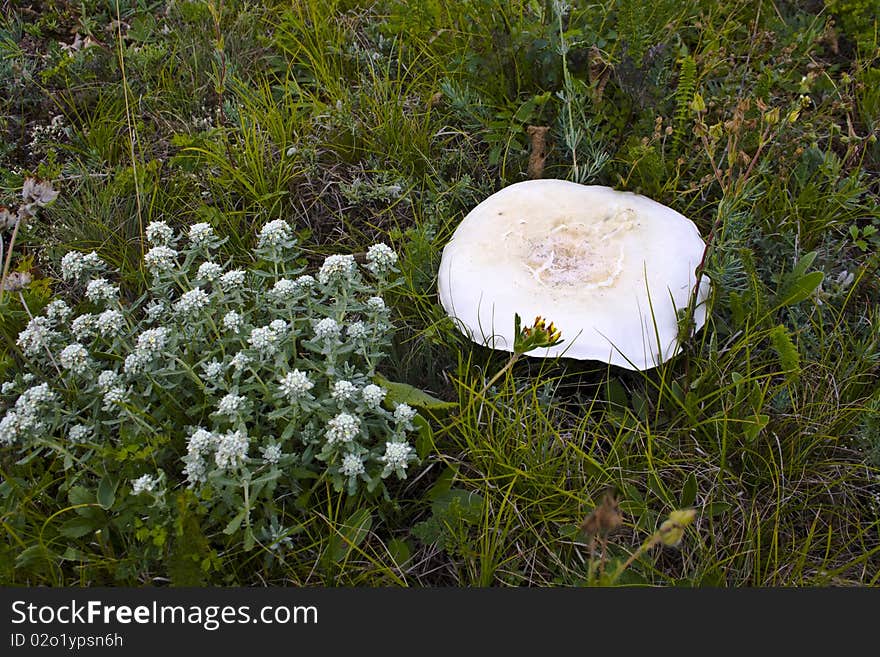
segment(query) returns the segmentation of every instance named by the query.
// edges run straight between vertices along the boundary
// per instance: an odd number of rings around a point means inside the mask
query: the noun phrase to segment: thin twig
[[[117,38],[119,65],[122,77],[126,119],[129,135],[131,163],[133,174],[139,230],[142,236],[144,231],[140,183],[138,174],[135,149],[136,133],[133,126],[129,98],[129,91],[122,47],[123,38],[121,29],[122,21],[119,0],[115,0],[117,24]],[[144,243],[141,239],[141,255],[143,256]]]
[[[20,226],[24,218],[19,212],[19,219],[14,226],[4,264],[2,274],[0,277],[0,304],[2,302],[5,291],[6,281],[8,274],[14,245]]]
[[[478,396],[483,397],[490,387],[504,374],[513,367],[521,355],[520,353],[514,353],[510,358],[505,366],[494,375],[485,385]]]

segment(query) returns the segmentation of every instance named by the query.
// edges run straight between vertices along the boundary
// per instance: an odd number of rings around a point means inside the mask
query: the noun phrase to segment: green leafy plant
[[[876,249],[880,242],[880,230],[875,223],[870,223],[861,227],[855,225],[851,225],[848,232],[853,241],[854,245],[864,252]]]
[[[461,556],[471,556],[477,552],[474,542],[474,535],[482,520],[484,512],[484,499],[477,493],[457,488],[450,488],[435,495],[431,503],[431,514],[429,518],[418,523],[413,528],[413,535],[423,542],[433,544],[439,549]]]
[[[394,285],[396,254],[382,243],[367,250],[366,278],[352,256],[330,255],[313,278],[297,262],[296,240],[288,223],[277,219],[262,227],[251,270],[236,269],[213,260],[222,242],[207,223],[194,224],[183,240],[164,222],[152,222],[145,232],[153,245],[143,258],[153,280],[147,292],[131,303],[124,301],[108,267],[93,253],[69,252],[62,260],[62,275],[85,293],[80,314],[59,298],[32,320],[16,339],[24,364],[1,388],[6,410],[0,423],[0,445],[17,453],[24,463],[49,456],[61,459],[64,472],[84,490],[77,521],[61,526],[62,533],[72,537],[98,529],[109,511],[141,509],[161,520],[172,515],[167,492],[184,482],[197,494],[208,522],[219,523],[225,534],[240,536],[246,548],[272,530],[277,500],[325,481],[349,495],[383,493],[387,476],[403,478],[417,458],[408,440],[417,412],[402,401],[389,410],[382,406],[388,391],[370,381],[388,348],[391,326],[382,294]]]

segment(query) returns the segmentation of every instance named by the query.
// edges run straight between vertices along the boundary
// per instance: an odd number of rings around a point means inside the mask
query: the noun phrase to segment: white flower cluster
[[[9,410],[0,421],[0,445],[11,445],[17,440],[21,431],[19,424],[19,420],[18,413],[13,410]]]
[[[80,424],[76,424],[69,429],[68,434],[69,440],[73,443],[82,443],[87,441],[92,436],[92,429],[86,425]]]
[[[191,435],[187,443],[187,454],[183,459],[186,465],[184,471],[190,486],[206,481],[208,466],[206,461],[213,453],[215,465],[222,470],[230,470],[242,464],[246,458],[250,440],[246,432],[242,430],[229,431],[225,433],[213,432],[199,426]]]
[[[266,326],[253,328],[248,339],[248,343],[262,354],[267,356],[274,354],[277,350],[280,337],[278,327],[270,325]]]
[[[373,410],[379,409],[387,394],[387,391],[383,388],[374,384],[369,384],[363,388],[361,395],[364,402],[367,407]]]
[[[318,281],[322,284],[326,285],[332,282],[348,282],[354,279],[357,271],[357,266],[353,255],[332,255],[325,258],[324,262],[318,273]]]
[[[384,454],[379,460],[385,463],[385,468],[383,472],[383,477],[397,470],[406,470],[413,451],[412,446],[405,442],[386,442],[386,449]]]
[[[174,236],[172,228],[164,221],[153,221],[148,224],[145,231],[147,240],[152,244],[157,245],[166,245],[171,242]]]
[[[97,383],[98,387],[102,392],[106,392],[115,386],[116,386],[119,380],[119,375],[113,370],[103,370],[98,377]]]
[[[360,432],[360,421],[356,416],[343,412],[328,421],[327,428],[325,435],[328,443],[332,445],[333,443],[340,442],[348,443],[354,439]]]
[[[145,474],[140,477],[132,481],[132,492],[134,495],[138,495],[144,492],[153,492],[158,482],[157,477],[147,474]]]
[[[240,430],[236,430],[218,436],[215,448],[215,462],[218,467],[222,469],[230,469],[238,466],[246,457],[249,445],[249,439],[246,433]]]
[[[103,396],[103,409],[108,411],[113,410],[115,406],[126,403],[128,400],[128,392],[124,386],[120,385],[115,385],[106,391]]]
[[[270,294],[276,301],[287,301],[297,296],[298,291],[298,287],[295,282],[289,279],[283,278],[276,282],[273,288],[270,292]]]
[[[153,329],[148,329],[144,331],[138,336],[137,343],[137,349],[151,355],[156,354],[165,348],[170,331],[167,327],[158,327]]]
[[[224,369],[224,365],[215,359],[208,363],[204,363],[202,367],[205,377],[210,383],[217,383],[223,375]]]
[[[95,315],[88,313],[84,313],[74,319],[71,323],[71,333],[77,340],[84,341],[91,337],[96,329],[97,319]]]
[[[74,251],[70,251],[62,258],[61,265],[61,272],[63,280],[71,280],[78,281],[87,273],[101,269],[103,265],[103,263],[95,251],[85,254]]]
[[[119,310],[106,310],[96,317],[93,325],[96,330],[100,333],[102,337],[109,337],[117,335],[122,332],[125,326],[125,317]]]
[[[338,337],[341,331],[339,324],[333,318],[324,318],[316,323],[314,327],[315,336],[319,339],[330,340]]]
[[[147,353],[142,351],[136,350],[127,355],[124,362],[123,367],[124,372],[130,375],[135,375],[144,372],[152,357]]]
[[[246,397],[232,393],[228,393],[219,401],[216,413],[217,415],[226,416],[233,420],[245,407],[247,402]]]
[[[308,374],[296,369],[282,376],[279,382],[279,389],[282,395],[287,398],[289,402],[293,403],[300,399],[305,397],[314,386],[314,382],[310,380]]]
[[[216,434],[201,427],[199,427],[193,432],[188,441],[188,451],[197,453],[200,455],[204,455],[210,452],[215,446],[218,438]]]
[[[339,472],[345,476],[353,477],[364,474],[365,470],[364,464],[362,458],[352,453],[348,453],[343,457]]]
[[[57,299],[47,304],[45,311],[45,315],[50,321],[57,322],[63,322],[67,320],[73,311],[63,300]]]
[[[213,228],[209,223],[201,222],[192,225],[189,230],[188,235],[191,244],[195,247],[200,247],[209,245],[214,238],[214,233]]]
[[[271,444],[262,448],[261,449],[261,453],[264,460],[271,464],[277,464],[280,460],[282,456],[282,450],[280,445],[276,444]]]
[[[206,307],[210,301],[208,294],[199,288],[195,288],[182,294],[179,300],[174,304],[173,309],[181,319],[186,319],[198,313]]]
[[[245,272],[239,269],[235,269],[227,272],[222,275],[219,280],[221,288],[225,291],[230,291],[242,286],[245,280]]]
[[[212,262],[204,262],[199,267],[197,273],[197,278],[202,280],[213,281],[222,275],[223,271],[221,266]]]
[[[249,365],[253,360],[245,353],[240,351],[234,356],[230,362],[230,366],[237,372],[241,371]]]
[[[40,355],[45,349],[49,347],[54,340],[59,337],[59,333],[52,329],[50,320],[45,317],[38,316],[30,320],[25,329],[20,332],[17,338],[17,344],[25,355],[32,357]]]
[[[85,293],[86,297],[92,302],[97,304],[106,301],[113,301],[117,299],[119,295],[119,290],[117,286],[113,285],[104,278],[97,278],[89,281]]]
[[[75,374],[82,374],[89,370],[90,366],[90,359],[88,351],[82,344],[74,343],[65,347],[59,354],[59,362],[64,369],[69,370]]]
[[[21,436],[40,430],[42,424],[41,417],[45,406],[56,401],[57,395],[49,389],[48,384],[42,383],[26,390],[20,395],[15,404],[14,409],[8,411],[0,422],[0,444],[12,444]]]
[[[283,220],[279,219],[271,221],[264,225],[260,232],[258,242],[258,247],[262,248],[269,247],[276,247],[290,242],[293,237],[292,231],[288,223]]]
[[[351,323],[347,328],[346,332],[348,337],[357,340],[366,338],[368,334],[368,330],[365,323],[362,321],[358,320]]]
[[[190,436],[187,442],[187,454],[183,459],[185,463],[184,473],[187,477],[190,486],[205,482],[207,470],[205,459],[214,449],[218,441],[218,435],[199,426]]]
[[[335,401],[340,402],[350,401],[354,399],[359,389],[352,382],[345,380],[340,380],[334,384],[331,390],[331,396]]]
[[[238,333],[243,327],[244,321],[241,315],[235,311],[229,311],[224,316],[222,320],[222,324],[225,329],[234,333]]]
[[[146,329],[137,338],[136,348],[125,358],[123,369],[127,374],[138,374],[144,370],[166,346],[170,331],[167,327],[158,327],[151,329]]]
[[[416,414],[415,410],[405,403],[400,403],[396,405],[394,412],[394,418],[397,423],[405,425],[410,425],[412,420],[415,418]]]
[[[294,280],[295,289],[297,294],[306,294],[312,290],[316,283],[315,279],[310,275],[302,275]]]
[[[63,280],[78,280],[82,274],[84,269],[83,254],[75,251],[71,251],[64,255],[61,261],[61,272]]]
[[[398,256],[390,247],[385,244],[380,243],[372,245],[366,252],[367,268],[377,276],[383,276],[389,272],[397,262]]]
[[[155,275],[162,273],[171,271],[175,266],[178,253],[173,248],[166,246],[155,246],[148,251],[144,257],[144,262],[147,268]]]

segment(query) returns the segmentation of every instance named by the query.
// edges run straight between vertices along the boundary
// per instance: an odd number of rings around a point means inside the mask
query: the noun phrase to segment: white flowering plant
[[[304,272],[294,232],[284,220],[267,222],[259,233],[252,266],[238,269],[218,257],[223,243],[208,224],[194,224],[181,236],[163,221],[149,224],[144,266],[151,281],[143,296],[127,303],[115,282],[117,275],[94,253],[69,252],[61,261],[61,276],[82,293],[78,301],[56,299],[30,321],[17,337],[21,365],[0,389],[0,449],[26,459],[54,455],[80,487],[94,487],[96,501],[111,511],[148,514],[153,524],[169,523],[174,511],[166,493],[174,489],[191,489],[207,518],[230,535],[240,535],[246,546],[279,532],[278,517],[282,505],[323,480],[348,495],[388,495],[387,478],[403,479],[418,460],[412,441],[417,413],[405,403],[389,404],[387,388],[373,382],[391,339],[390,314],[382,295],[397,282],[396,253],[383,243],[369,248],[362,266],[350,255],[330,255],[313,275]]]

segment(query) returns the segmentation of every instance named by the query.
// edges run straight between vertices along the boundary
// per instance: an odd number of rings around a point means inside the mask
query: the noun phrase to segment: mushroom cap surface
[[[652,369],[680,351],[678,311],[687,308],[696,283],[696,272],[706,245],[693,222],[671,208],[634,193],[552,179],[539,179],[512,184],[487,198],[466,215],[443,251],[438,277],[439,300],[461,331],[473,341],[497,349],[514,350],[514,314],[518,313],[526,326],[538,315],[552,321],[562,333],[562,344],[528,352],[528,356],[569,358],[602,361],[633,370]],[[710,281],[703,275],[694,314],[694,331],[704,326]]]

